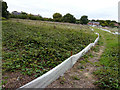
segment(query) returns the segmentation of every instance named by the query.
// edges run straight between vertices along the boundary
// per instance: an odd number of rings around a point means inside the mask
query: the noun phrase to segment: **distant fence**
[[[116,32],[114,33],[109,30],[101,28],[98,28],[104,31],[108,32],[115,35],[120,35],[120,33]]]
[[[57,79],[62,75],[69,69],[72,68],[72,67],[81,56],[83,56],[87,51],[88,53],[88,49],[89,51],[91,47],[92,47],[98,42],[99,38],[99,34],[98,33],[94,33],[98,35],[98,36],[94,42],[95,43],[91,43],[80,52],[74,55],[73,55],[67,59],[57,66],[51,70],[39,77],[30,82],[19,88],[17,89],[28,88],[44,88]]]

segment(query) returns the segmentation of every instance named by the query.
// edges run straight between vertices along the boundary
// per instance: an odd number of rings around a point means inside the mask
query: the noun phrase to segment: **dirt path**
[[[91,59],[90,55],[88,59],[87,57],[87,62],[83,64],[83,63],[80,62],[85,60],[86,59],[82,58],[79,60],[78,61],[75,65],[62,76],[58,79],[48,86],[46,87],[49,88],[97,88],[93,83],[98,79],[92,74],[94,70],[95,71],[97,68],[98,66],[99,68],[99,63],[98,65],[100,57],[102,54],[104,50],[104,46],[101,46],[98,52],[91,51],[90,50],[88,54],[90,54],[90,52],[93,56]]]

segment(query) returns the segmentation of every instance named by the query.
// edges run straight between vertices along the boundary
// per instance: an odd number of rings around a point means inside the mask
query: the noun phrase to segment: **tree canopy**
[[[80,23],[83,24],[87,24],[89,22],[88,18],[89,17],[85,15],[80,18]]]
[[[54,21],[59,21],[57,22],[61,21],[62,17],[63,16],[59,13],[54,13],[53,16]]]
[[[6,2],[2,1],[2,17],[8,18],[9,16],[9,12],[7,10],[8,7]]]
[[[64,22],[75,23],[76,22],[76,18],[72,15],[69,13],[67,13],[67,14],[63,16],[62,21]]]

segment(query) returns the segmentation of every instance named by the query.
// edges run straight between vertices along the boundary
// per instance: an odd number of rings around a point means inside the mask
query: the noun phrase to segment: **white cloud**
[[[82,15],[88,15],[90,19],[106,19],[117,20],[118,18],[118,1],[120,0],[5,0],[8,4],[8,10],[11,12],[16,10],[17,11],[24,11],[30,13],[43,15],[41,16],[45,17],[43,16],[48,17],[52,17],[53,13],[58,12],[62,14],[63,15],[67,14],[65,13],[70,13],[74,15],[75,17],[79,19]]]

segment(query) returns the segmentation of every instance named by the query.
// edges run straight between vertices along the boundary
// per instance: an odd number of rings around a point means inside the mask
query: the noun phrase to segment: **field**
[[[15,85],[12,85],[16,82],[12,82],[10,83],[9,77],[12,73],[12,78],[18,78],[18,77],[13,76],[17,73],[24,75],[26,75],[26,77],[31,78],[31,77],[33,78],[29,80],[31,81],[34,78],[36,78],[40,76],[56,66],[57,65],[64,61],[66,59],[71,56],[71,51],[73,55],[77,53],[87,46],[88,44],[93,42],[96,38],[98,36],[93,33],[88,26],[77,25],[73,24],[56,23],[50,22],[45,22],[29,20],[27,20],[11,19],[4,22],[3,21],[2,36],[2,42],[3,48],[2,46],[3,62],[3,69],[2,67],[4,80],[3,83],[4,87],[10,88],[15,88]],[[23,85],[29,81],[23,82],[19,84],[17,80],[16,84],[17,83],[20,85],[16,85],[16,88],[21,87],[19,86]],[[21,79],[24,77],[20,76],[19,76],[19,80],[21,77]]]
[[[56,66],[62,62],[66,59],[71,56],[71,53],[74,54],[78,53],[90,43],[91,43],[96,39],[97,35],[95,35],[93,31],[92,32],[90,28],[94,28],[93,27],[89,27],[87,26],[74,24],[64,23],[49,22],[45,21],[29,20],[15,19],[11,19],[3,22],[2,35],[2,58],[3,66],[2,64],[3,78],[3,87],[10,88],[17,88],[38,77],[42,75]],[[119,87],[120,81],[118,69],[119,64],[118,60],[119,56],[118,51],[118,35],[114,35],[110,33],[101,30],[94,27],[95,32],[97,32],[100,34],[100,38],[98,44],[94,47],[96,48],[92,48],[92,51],[98,51],[102,49],[99,47],[104,47],[104,49],[102,54],[99,58],[97,65],[97,70],[92,73],[99,79],[94,83],[97,87],[101,88],[118,89]],[[117,30],[116,28],[107,28],[109,29],[113,32]],[[85,55],[83,58],[86,56],[88,57],[90,56]],[[92,53],[87,53],[90,54]]]

